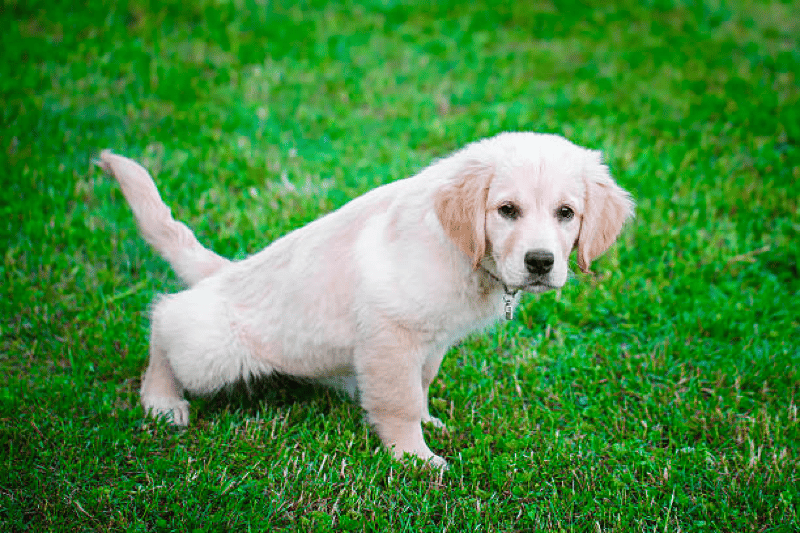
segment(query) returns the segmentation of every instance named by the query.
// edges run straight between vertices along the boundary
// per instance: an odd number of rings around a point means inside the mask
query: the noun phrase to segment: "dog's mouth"
[[[522,276],[518,283],[508,283],[501,276],[497,275],[484,266],[484,269],[488,274],[492,278],[503,286],[508,294],[515,293],[521,291],[537,294],[561,288],[561,284],[554,284],[551,280],[549,275],[534,275]]]
[[[552,290],[560,288],[559,286],[553,284],[545,279],[533,279],[518,289],[530,293],[538,294]]]

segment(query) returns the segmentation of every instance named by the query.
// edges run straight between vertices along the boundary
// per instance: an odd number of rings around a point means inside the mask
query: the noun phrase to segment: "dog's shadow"
[[[272,409],[280,409],[293,406],[307,406],[312,410],[327,416],[344,403],[351,405],[354,413],[360,412],[360,408],[356,402],[346,394],[321,385],[284,375],[273,375],[257,378],[245,382],[241,381],[226,388],[211,396],[203,397],[189,397],[195,421],[200,424],[219,419],[225,414],[250,418],[255,418],[264,414],[265,405]],[[354,414],[354,418],[362,416],[359,414]]]

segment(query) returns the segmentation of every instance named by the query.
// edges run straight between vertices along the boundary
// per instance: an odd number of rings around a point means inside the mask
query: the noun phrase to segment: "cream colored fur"
[[[614,183],[598,154],[556,136],[530,133],[506,133],[472,144],[411,177],[379,187],[306,226],[293,231],[247,259],[233,263],[202,247],[188,228],[171,217],[146,170],[129,159],[104,151],[100,164],[118,180],[145,237],[191,288],[159,298],[153,308],[149,364],[141,388],[142,405],[154,416],[165,416],[181,426],[189,423],[189,407],[183,393],[210,394],[233,382],[275,372],[319,380],[356,393],[383,442],[399,457],[406,452],[440,466],[446,463],[425,444],[421,423],[441,424],[428,411],[428,389],[448,348],[471,331],[488,326],[504,314],[504,293],[522,290],[536,293],[561,287],[567,279],[569,254],[577,246],[578,266],[587,271],[592,260],[610,246],[634,208],[629,195]]]

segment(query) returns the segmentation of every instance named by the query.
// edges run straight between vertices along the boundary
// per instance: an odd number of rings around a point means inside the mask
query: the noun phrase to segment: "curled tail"
[[[100,155],[99,165],[107,172],[113,175],[120,185],[123,193],[133,212],[143,237],[162,257],[166,259],[181,279],[190,286],[211,275],[230,262],[200,244],[193,233],[186,225],[173,219],[170,210],[163,202],[149,173],[139,164],[129,159],[104,150]]]

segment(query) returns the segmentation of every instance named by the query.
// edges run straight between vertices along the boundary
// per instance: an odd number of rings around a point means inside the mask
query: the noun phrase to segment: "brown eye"
[[[571,220],[574,216],[574,211],[570,207],[566,206],[561,206],[556,213],[557,218],[561,221],[566,221]]]
[[[510,203],[506,203],[501,205],[498,209],[499,214],[505,218],[513,220],[518,218],[520,216],[520,212],[518,208],[514,204]]]

